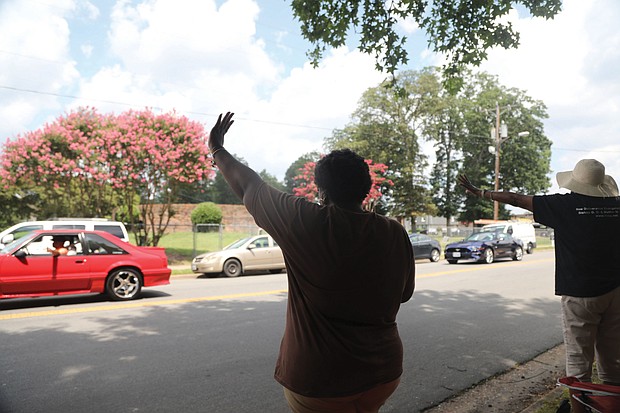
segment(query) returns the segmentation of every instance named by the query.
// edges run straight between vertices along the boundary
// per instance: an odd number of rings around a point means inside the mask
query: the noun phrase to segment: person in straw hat
[[[605,174],[605,166],[595,159],[581,159],[572,171],[560,172],[556,176],[559,187],[570,189],[571,193],[534,196],[504,191],[489,191],[475,187],[464,174],[458,177],[459,184],[468,192],[476,196],[526,209],[533,212],[535,221],[555,229],[555,294],[561,296],[567,376],[574,376],[583,381],[591,381],[593,364],[596,357],[599,379],[608,384],[620,385],[620,255],[618,241],[620,233],[620,199],[617,185],[612,177]],[[582,412],[584,407],[580,403],[571,401],[572,412]]]

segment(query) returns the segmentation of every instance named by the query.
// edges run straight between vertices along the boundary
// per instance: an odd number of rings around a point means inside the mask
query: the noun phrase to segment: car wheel
[[[458,260],[447,260],[449,264],[456,264]]]
[[[106,292],[111,299],[115,301],[125,301],[133,299],[139,296],[142,286],[142,279],[140,273],[134,269],[122,268],[114,271],[109,275],[106,281]]]
[[[432,249],[431,253],[429,258],[431,262],[438,262],[440,258],[440,251],[436,249]]]
[[[489,264],[493,263],[494,259],[494,253],[492,249],[490,248],[488,248],[484,250],[483,255],[483,262]]]
[[[528,254],[532,254],[534,249],[533,245],[532,243],[528,243],[526,249],[526,253]]]
[[[517,247],[514,252],[512,259],[515,261],[521,261],[523,258],[523,250],[521,247]]]
[[[227,277],[236,277],[240,275],[241,275],[242,269],[241,264],[238,260],[233,258],[228,260],[224,263],[223,272]]]

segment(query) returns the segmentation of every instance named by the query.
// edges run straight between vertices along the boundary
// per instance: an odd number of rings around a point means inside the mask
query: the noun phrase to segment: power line
[[[554,147],[551,149],[556,150],[566,151],[581,152],[588,152],[613,153],[620,153],[620,150],[606,150],[608,149],[602,150],[588,149],[568,148],[562,148]]]
[[[95,102],[119,105],[130,107],[148,107],[162,112],[165,110],[161,107],[157,107],[145,105],[141,105],[124,102],[92,98],[49,92],[40,91],[36,90],[0,85],[0,88],[19,92],[23,92],[41,95],[52,96],[61,98],[72,99]],[[336,128],[331,128],[308,125],[287,123],[283,122],[272,121],[240,117],[236,117],[236,119],[259,123],[291,127],[329,131],[332,131]],[[215,117],[219,116],[219,114],[215,114],[195,111],[184,111],[182,113],[202,116]]]
[[[50,92],[39,91],[31,89],[18,88],[4,85],[0,85],[0,88],[20,92],[24,92],[41,95],[54,96],[56,97],[73,99],[91,101],[103,103],[113,104],[127,106],[139,106],[137,105],[123,102],[100,99],[88,98],[80,97],[73,95],[69,95]],[[158,107],[154,107],[154,109],[161,110],[163,111],[163,109]]]

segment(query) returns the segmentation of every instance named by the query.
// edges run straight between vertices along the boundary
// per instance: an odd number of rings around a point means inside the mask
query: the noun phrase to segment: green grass
[[[546,400],[541,407],[537,409],[535,413],[555,413],[563,400],[565,399],[569,399],[569,394],[568,389],[564,389],[560,396],[551,400]]]
[[[166,253],[171,264],[180,263],[190,261],[195,255],[207,252],[219,250],[236,240],[242,238],[249,236],[246,232],[225,232],[220,235],[219,233],[195,233],[189,232],[177,232],[166,234],[161,238],[158,246],[166,248]],[[194,235],[196,236],[195,245],[194,244]]]

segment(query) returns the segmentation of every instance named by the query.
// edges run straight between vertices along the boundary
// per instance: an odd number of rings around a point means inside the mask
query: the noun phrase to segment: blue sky
[[[305,58],[309,43],[302,38],[287,1],[281,0],[91,0],[0,0],[0,142],[34,129],[79,106],[93,106],[103,113],[148,107],[165,111],[175,110],[210,127],[219,112],[234,110],[237,120],[225,142],[230,151],[244,157],[255,170],[264,169],[282,179],[288,166],[306,152],[322,149],[323,140],[335,128],[345,127],[363,91],[378,84],[386,76],[375,71],[373,59],[356,51],[354,45],[327,52],[318,69],[312,68]],[[550,22],[521,15],[515,10],[509,17],[521,35],[521,47],[516,50],[493,50],[481,69],[497,75],[504,86],[519,88],[547,104],[550,116],[545,125],[545,131],[553,143],[552,170],[570,170],[579,159],[589,157],[604,161],[610,174],[620,181],[620,35],[616,25],[620,18],[620,3],[615,0],[565,0],[563,12]],[[401,30],[409,35],[410,64],[405,69],[440,64],[443,58],[428,51],[421,33],[408,22],[402,22]]]

